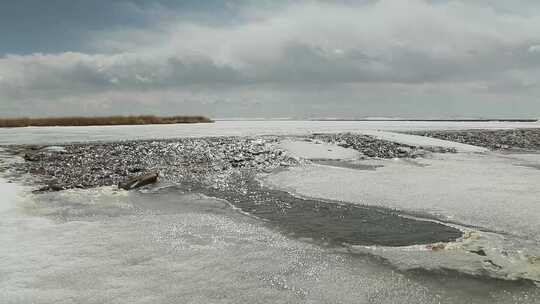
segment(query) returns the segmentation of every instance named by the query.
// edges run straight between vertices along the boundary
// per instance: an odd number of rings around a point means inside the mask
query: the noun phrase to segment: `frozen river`
[[[540,154],[501,154],[470,146],[399,135],[390,131],[396,130],[540,127],[539,123],[472,122],[384,122],[220,121],[214,124],[188,125],[0,129],[0,144],[55,144],[67,142],[210,136],[278,134],[285,135],[349,131],[412,144],[418,139],[422,145],[445,145],[458,149],[458,154],[436,154],[432,157],[415,161],[397,160],[367,160],[364,164],[377,169],[365,170],[336,166],[331,163],[308,164],[270,175],[265,181],[275,187],[293,192],[297,195],[361,205],[392,208],[431,217],[469,232],[469,238],[459,241],[443,250],[432,250],[422,246],[391,247],[375,246],[322,246],[305,239],[283,234],[260,220],[239,212],[223,201],[184,191],[175,187],[164,187],[142,192],[126,192],[107,187],[34,195],[27,186],[7,182],[8,171],[0,184],[0,303],[540,303],[540,288],[532,282],[540,278],[540,168]],[[281,144],[302,158],[356,158],[357,152],[288,141]],[[18,159],[2,155],[0,168]],[[495,266],[485,264],[488,258]]]
[[[540,128],[540,122],[451,122],[409,121],[216,121],[215,123],[205,124],[142,125],[136,126],[104,126],[82,127],[32,127],[9,129],[0,129],[0,145],[13,144],[46,144],[66,142],[95,141],[107,141],[141,139],[216,136],[240,136],[269,134],[274,135],[300,135],[312,133],[352,132],[382,130],[425,130],[448,129],[490,129],[513,128]]]

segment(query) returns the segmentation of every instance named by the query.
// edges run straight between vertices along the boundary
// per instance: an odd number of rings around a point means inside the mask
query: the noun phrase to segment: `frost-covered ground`
[[[456,154],[433,154],[431,158],[392,160],[370,159],[360,161],[374,170],[362,170],[310,163],[270,176],[266,181],[276,187],[288,189],[305,196],[342,200],[350,203],[383,206],[419,212],[418,216],[430,215],[471,233],[457,243],[431,248],[424,246],[392,247],[322,247],[306,240],[284,235],[262,221],[238,212],[222,201],[168,187],[139,192],[127,192],[105,187],[82,190],[78,189],[34,195],[25,187],[0,178],[0,303],[539,303],[540,288],[529,282],[512,280],[522,278],[535,278],[539,273],[540,189],[540,154],[505,154],[467,149]],[[1,130],[0,141],[4,143],[40,143],[131,138],[141,136],[169,137],[211,135],[294,134],[345,131],[371,133],[377,130],[429,128],[457,129],[511,127],[516,124],[494,123],[423,123],[377,122],[371,127],[352,122],[223,122],[221,131],[216,127],[184,125],[166,127],[161,131],[152,127],[58,128]],[[281,146],[299,158],[326,159],[348,159],[357,156],[355,151],[325,144],[289,141]],[[414,141],[415,137],[383,133],[397,141]],[[17,160],[12,158],[3,158],[0,164]]]

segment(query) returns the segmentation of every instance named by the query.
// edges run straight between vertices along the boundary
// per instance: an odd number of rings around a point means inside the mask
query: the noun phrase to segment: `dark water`
[[[514,164],[517,166],[526,167],[535,169],[540,170],[540,164]]]
[[[222,190],[203,187],[194,184],[181,186],[187,190],[226,200],[231,204],[243,211],[267,222],[287,234],[300,238],[308,238],[321,243],[332,245],[350,244],[355,245],[368,245],[401,246],[453,241],[463,235],[460,231],[454,228],[430,221],[417,220],[400,216],[405,214],[389,209],[363,206],[296,197],[284,191],[269,189],[260,185],[257,181],[250,179],[239,179],[234,187],[235,191]]]
[[[312,162],[322,165],[344,168],[360,170],[375,170],[384,166],[380,165],[371,165],[355,162],[336,160],[316,160]]]

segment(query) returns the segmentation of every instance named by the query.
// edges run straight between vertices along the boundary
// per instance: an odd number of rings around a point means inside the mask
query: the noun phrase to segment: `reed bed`
[[[214,121],[204,116],[178,116],[162,117],[150,115],[143,115],[141,116],[119,116],[97,117],[79,117],[35,118],[14,118],[0,119],[0,128],[26,127],[31,126],[94,126],[117,125],[134,125],[157,124],[168,124],[191,123],[209,123]]]

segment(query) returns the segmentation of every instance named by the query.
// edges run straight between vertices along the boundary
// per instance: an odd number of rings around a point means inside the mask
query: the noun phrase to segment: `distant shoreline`
[[[456,119],[417,119],[395,118],[360,118],[356,119],[352,118],[346,118],[342,119],[338,118],[215,118],[215,121],[338,121],[336,122],[345,121],[349,121],[375,122],[380,121],[385,122],[389,121],[402,122],[540,122],[540,119],[520,118],[491,118],[493,119],[485,118],[480,118],[476,119],[472,118]]]
[[[32,127],[61,126],[98,126],[121,125],[137,125],[160,124],[200,123],[212,123],[214,121],[204,116],[177,116],[163,117],[148,115],[142,115],[140,116],[118,116],[96,117],[61,117],[39,118],[14,118],[0,119],[0,128]]]
[[[413,122],[538,122],[538,119],[308,119],[311,121],[393,121],[400,122],[398,121]]]

